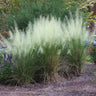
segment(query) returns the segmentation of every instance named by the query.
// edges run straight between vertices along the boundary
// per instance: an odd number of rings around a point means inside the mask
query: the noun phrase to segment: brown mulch
[[[36,84],[24,86],[20,87],[21,86],[8,86],[0,85],[0,96],[96,96],[96,81],[93,79],[95,79],[94,74],[95,71],[96,73],[96,65],[92,64],[85,64],[83,69],[84,69],[81,75],[82,76],[76,77],[74,77],[70,80],[66,80],[63,78],[59,77],[59,78],[55,83],[45,84],[47,85],[41,84]]]

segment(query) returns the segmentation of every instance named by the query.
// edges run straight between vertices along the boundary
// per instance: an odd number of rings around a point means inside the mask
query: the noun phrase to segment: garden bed
[[[94,72],[96,72],[96,65],[92,64],[85,64],[83,69],[84,69],[82,73],[81,72],[81,76],[77,77],[74,77],[70,80],[66,80],[63,78],[59,77],[59,79],[57,81],[53,82],[52,82],[49,84],[32,84],[25,86],[24,85],[20,87],[21,86],[8,86],[0,85],[0,96],[96,96],[96,81],[94,81],[95,77],[94,76]]]

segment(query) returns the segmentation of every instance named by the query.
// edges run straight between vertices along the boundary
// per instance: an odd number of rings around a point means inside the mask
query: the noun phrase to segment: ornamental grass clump
[[[43,72],[43,74],[41,74],[40,75],[43,75],[44,82],[45,80],[49,80],[49,81],[54,79],[58,70],[59,64],[60,66],[59,62],[60,54],[62,46],[64,42],[63,32],[61,28],[61,22],[60,20],[56,20],[56,19],[52,17],[51,19],[49,18],[44,18],[40,17],[40,19],[35,22],[33,26],[33,41],[35,45],[39,47],[39,49],[38,47],[39,51],[36,51],[35,55],[38,54],[36,55],[38,56],[33,56],[36,64],[34,64],[39,66],[39,71],[38,71],[34,74],[37,74],[37,76],[35,78],[41,77],[43,76],[38,76],[39,74],[38,74],[37,73]],[[40,68],[41,66],[41,70]],[[38,80],[40,80],[39,78]]]
[[[7,50],[5,51],[9,54],[13,54],[12,59],[12,72],[10,76],[10,80],[11,82],[15,82],[15,84],[21,84],[19,85],[25,84],[29,84],[29,83],[55,80],[56,77],[58,72],[63,68],[65,69],[61,70],[68,73],[66,74],[80,75],[80,74],[82,70],[83,62],[86,58],[85,59],[86,47],[86,40],[90,40],[89,36],[89,32],[86,31],[86,27],[83,25],[83,21],[81,17],[79,19],[79,15],[77,13],[75,19],[71,18],[66,20],[68,22],[61,22],[60,19],[57,19],[53,17],[49,17],[43,18],[45,17],[40,17],[40,18],[35,20],[34,24],[31,24],[31,21],[25,31],[19,30],[16,26],[15,28],[12,32],[10,31],[9,33],[10,37],[9,39],[5,39],[4,37],[4,44],[7,45]]]
[[[6,40],[5,38],[4,42],[7,46],[7,53],[10,54],[10,53],[14,55],[13,56],[12,61],[14,70],[13,71],[11,76],[12,80],[16,82],[18,84],[26,84],[34,82],[40,82],[48,80],[54,80],[56,76],[57,71],[58,71],[59,64],[59,60],[62,44],[63,46],[64,40],[63,33],[61,29],[61,24],[60,20],[58,20],[52,17],[53,18],[46,17],[48,18],[44,18],[40,17],[40,19],[36,20],[33,25],[30,22],[25,32],[19,30],[16,26],[13,34],[11,31],[9,32],[10,36],[9,40]]]
[[[78,16],[80,15],[76,13],[75,19],[74,20],[72,16],[71,15],[69,21],[67,18],[66,20],[67,22],[62,24],[62,28],[64,33],[64,37],[66,41],[66,43],[64,49],[65,47],[67,51],[66,56],[63,57],[69,64],[66,65],[69,66],[69,74],[77,75],[81,75],[80,74],[82,70],[83,62],[84,61],[86,56],[85,55],[86,51],[85,53],[86,49],[87,49],[85,43],[86,45],[86,41],[88,38],[90,42],[89,33],[86,29],[85,25],[83,23],[82,17]],[[62,52],[62,56],[64,52],[66,51]],[[68,73],[68,70],[67,71]]]

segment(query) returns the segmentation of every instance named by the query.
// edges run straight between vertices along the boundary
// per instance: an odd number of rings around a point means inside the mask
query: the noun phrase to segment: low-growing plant
[[[3,54],[1,50],[0,51],[1,51],[0,54],[0,64],[3,58]]]
[[[95,80],[96,82],[96,72],[94,72]]]
[[[11,78],[12,80],[11,75],[13,71],[12,57],[12,53],[11,55],[6,55],[8,54],[4,53],[4,49],[2,48],[0,49],[2,50],[0,54],[1,55],[0,58],[0,83],[8,84],[10,81]]]
[[[93,45],[93,43],[90,47],[89,45],[89,53],[91,57],[91,58],[96,65],[96,46]]]
[[[13,83],[12,80],[11,76],[13,72],[13,68],[11,67],[14,67],[7,62],[2,62],[2,64],[0,64],[0,83],[7,84],[9,84],[11,81],[11,85],[12,83],[14,84],[15,83],[16,84],[15,82]]]

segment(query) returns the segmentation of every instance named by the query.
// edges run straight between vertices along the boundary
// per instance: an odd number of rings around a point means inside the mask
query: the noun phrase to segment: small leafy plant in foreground
[[[96,72],[94,72],[95,80],[96,82]]]
[[[89,53],[91,57],[91,58],[96,65],[96,46],[92,45],[89,47]]]

